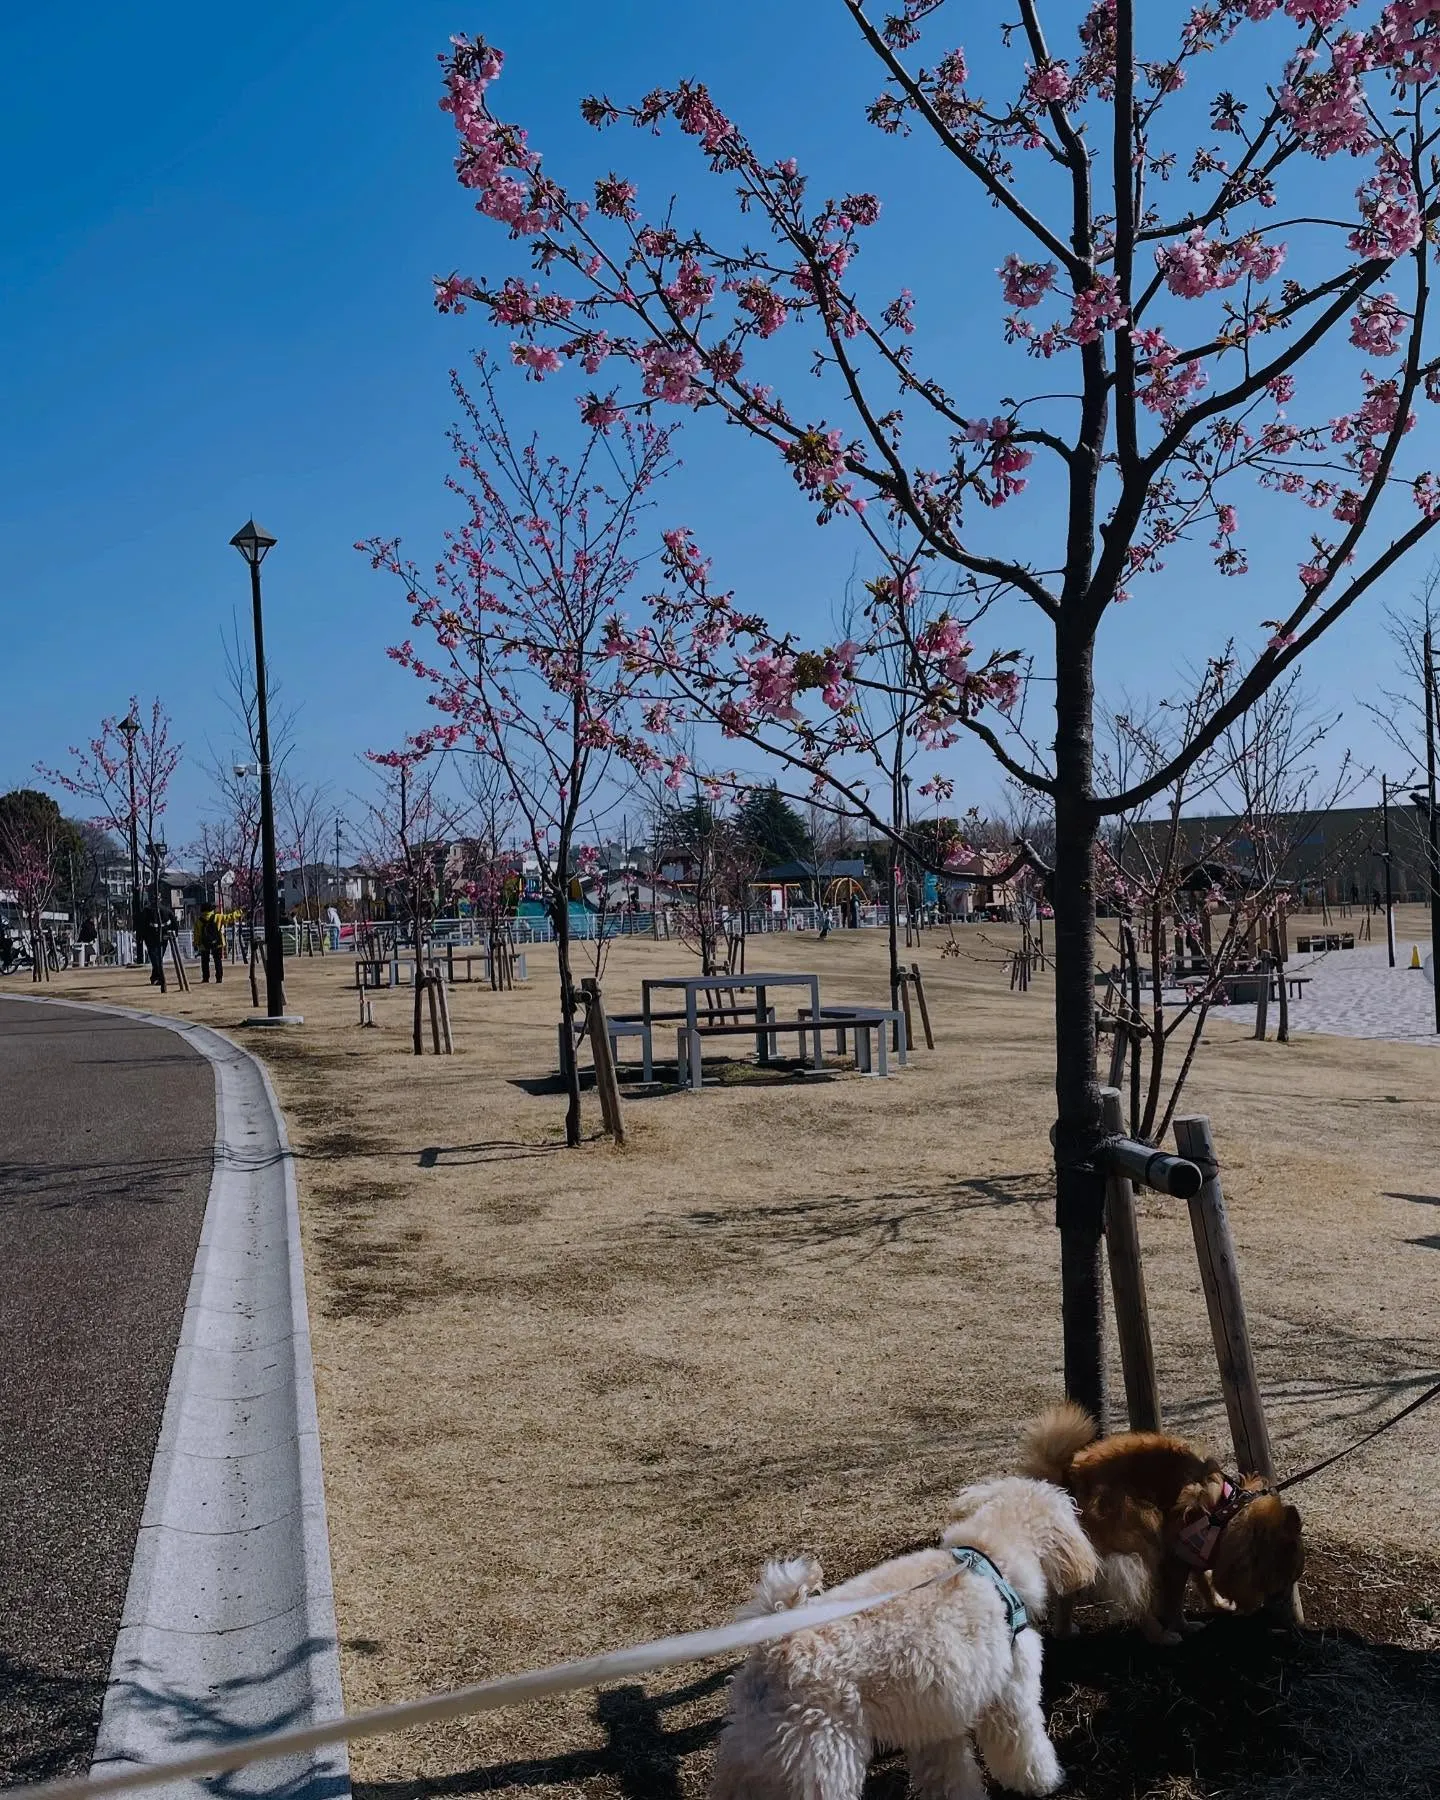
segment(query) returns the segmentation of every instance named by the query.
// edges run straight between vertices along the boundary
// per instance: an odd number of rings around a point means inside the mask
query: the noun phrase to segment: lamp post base
[[[269,1028],[304,1025],[303,1015],[281,1014],[276,1016],[262,1015],[247,1016],[243,1022],[246,1027]]]

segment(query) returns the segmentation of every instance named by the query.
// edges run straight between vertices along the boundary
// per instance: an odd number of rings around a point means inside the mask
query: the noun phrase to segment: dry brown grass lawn
[[[941,959],[938,933],[919,951],[940,1045],[887,1083],[845,1073],[710,1087],[699,1095],[627,1088],[630,1145],[561,1149],[552,953],[532,949],[528,989],[454,991],[455,1057],[409,1054],[409,992],[377,996],[375,1031],[360,1030],[349,960],[292,965],[290,990],[305,1028],[248,1040],[270,1061],[297,1149],[347,1701],[357,1707],[719,1620],[771,1550],[813,1549],[837,1575],[934,1531],[949,1490],[1009,1463],[1018,1424],[1059,1389],[1058,1254],[1046,1133],[1053,1116],[1049,979],[1012,994],[1001,961]],[[1435,1050],[1304,1035],[1282,1047],[1213,1025],[1184,1108],[1213,1116],[1277,1453],[1290,1469],[1342,1443],[1401,1403],[1440,1361],[1440,1097]],[[1221,1626],[1158,1671],[1122,1637],[1085,1638],[1054,1661],[1057,1727],[1081,1794],[1347,1794],[1322,1726],[1346,1691],[1391,1735],[1424,1739],[1406,1753],[1429,1791],[1440,1776],[1434,1717],[1438,1438],[1424,1413],[1302,1493],[1316,1552],[1310,1607],[1322,1624],[1359,1626],[1388,1649],[1310,1638],[1291,1646]],[[704,1670],[355,1748],[357,1790],[371,1796],[495,1792],[658,1798],[701,1793],[724,1672]],[[1144,1200],[1142,1230],[1167,1421],[1225,1450],[1224,1421],[1183,1205]],[[818,969],[828,998],[882,999],[884,943],[875,932],[751,940],[751,966]],[[611,1006],[637,1000],[641,975],[693,968],[679,947],[640,941],[615,947],[604,980]],[[248,999],[233,970],[224,988],[166,997],[169,1010],[233,1027]],[[147,1004],[141,976],[63,976],[50,992]],[[1258,1756],[1227,1719],[1267,1707]],[[1374,1785],[1353,1726],[1344,1731],[1351,1774]],[[880,1771],[875,1793],[902,1792],[898,1773]]]

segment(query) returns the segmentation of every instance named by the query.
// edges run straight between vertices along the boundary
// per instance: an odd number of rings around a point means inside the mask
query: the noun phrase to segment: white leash
[[[3,1800],[90,1800],[185,1779],[231,1771],[256,1762],[292,1755],[599,1685],[676,1665],[713,1658],[776,1640],[873,1608],[899,1596],[889,1592],[857,1599],[826,1600],[709,1629],[655,1640],[594,1657],[497,1679],[447,1692],[345,1715],[322,1724],[286,1731],[251,1735],[170,1762],[132,1767],[97,1776],[75,1777],[3,1790]]]

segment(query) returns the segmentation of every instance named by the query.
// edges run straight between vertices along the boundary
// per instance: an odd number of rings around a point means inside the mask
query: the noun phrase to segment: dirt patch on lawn
[[[408,992],[375,995],[376,1030],[358,1027],[350,964],[302,963],[290,978],[304,1030],[263,1040],[297,1150],[347,1702],[362,1706],[715,1622],[730,1611],[770,1552],[817,1552],[834,1579],[937,1531],[950,1491],[1012,1463],[1018,1425],[1059,1390],[1058,1255],[1046,1134],[1053,1115],[1049,977],[1012,994],[1003,960],[941,959],[938,935],[919,950],[939,1043],[889,1080],[732,1077],[695,1094],[627,1086],[629,1147],[558,1148],[553,976],[546,951],[531,950],[528,990],[454,990],[455,1057],[412,1057]],[[1174,1654],[1106,1630],[1056,1649],[1048,1682],[1074,1792],[1103,1800],[1290,1800],[1435,1791],[1434,1548],[1440,1463],[1432,1415],[1422,1414],[1300,1492],[1312,1543],[1309,1633],[1291,1640],[1226,1621]],[[1281,1047],[1217,1022],[1200,1057],[1188,1107],[1212,1116],[1277,1455],[1291,1470],[1349,1441],[1415,1395],[1440,1363],[1434,1235],[1440,1114],[1435,1050],[1305,1035]],[[356,1792],[381,1797],[499,1792],[685,1800],[703,1793],[725,1672],[703,1669],[355,1747]],[[1228,1440],[1185,1208],[1147,1198],[1142,1231],[1166,1422],[1223,1452]],[[752,941],[751,965],[818,971],[828,999],[881,1000],[885,953],[877,933]],[[605,978],[611,1006],[629,1008],[644,976],[687,969],[678,947],[642,942],[619,946]],[[199,988],[162,1004],[224,1026],[236,1023],[241,997]],[[130,976],[68,980],[62,991],[145,999]],[[881,1767],[871,1792],[899,1795],[899,1771]]]

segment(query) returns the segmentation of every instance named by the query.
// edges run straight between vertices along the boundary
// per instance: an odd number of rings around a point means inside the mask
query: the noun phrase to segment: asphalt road
[[[83,1771],[89,1764],[210,1181],[215,1125],[211,1067],[171,1031],[96,1014],[0,999],[0,1785]]]

